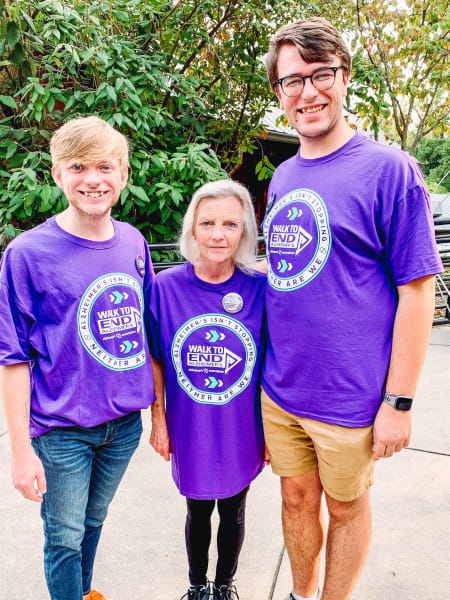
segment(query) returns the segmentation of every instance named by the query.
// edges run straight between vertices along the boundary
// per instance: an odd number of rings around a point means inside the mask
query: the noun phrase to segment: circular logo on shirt
[[[140,283],[134,278],[127,274],[121,273],[112,273],[101,277],[94,281],[85,292],[80,302],[77,315],[78,333],[83,345],[92,357],[109,369],[119,371],[137,368],[146,362],[144,333],[142,325],[143,301],[143,295]]]
[[[172,361],[176,372],[178,384],[195,402],[214,404],[224,404],[243,391],[250,383],[257,356],[256,346],[252,335],[242,323],[230,316],[221,314],[203,314],[184,323],[174,336],[171,351]]]
[[[331,247],[331,234],[326,207],[323,201],[315,192],[305,189],[298,189],[287,194],[277,203],[268,215],[264,224],[264,235],[269,257],[267,274],[269,283],[272,287],[281,291],[290,291],[304,286],[320,273],[328,258]]]

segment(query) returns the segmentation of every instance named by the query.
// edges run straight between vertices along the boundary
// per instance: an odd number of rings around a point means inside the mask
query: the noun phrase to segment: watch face
[[[411,409],[412,403],[412,399],[408,397],[401,397],[401,396],[396,399],[396,409],[406,411]]]

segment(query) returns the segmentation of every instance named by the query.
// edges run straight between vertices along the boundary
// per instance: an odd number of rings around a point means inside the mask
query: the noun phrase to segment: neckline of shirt
[[[240,277],[240,271],[237,265],[236,265],[233,273],[230,278],[222,282],[218,283],[211,283],[203,280],[198,277],[195,273],[193,265],[188,262],[186,264],[187,274],[196,286],[207,290],[220,292],[233,286]]]
[[[110,220],[114,228],[114,233],[112,237],[107,240],[101,241],[96,241],[83,238],[74,235],[61,228],[56,221],[56,215],[47,220],[48,223],[55,232],[61,237],[63,237],[72,243],[82,247],[99,250],[113,247],[118,243],[120,236],[119,228],[117,222],[113,219]]]
[[[350,149],[359,145],[366,140],[365,136],[357,132],[356,132],[354,136],[342,146],[333,152],[324,156],[312,159],[303,158],[300,154],[300,148],[295,156],[297,164],[303,167],[312,167],[320,165],[334,160],[344,153]]]

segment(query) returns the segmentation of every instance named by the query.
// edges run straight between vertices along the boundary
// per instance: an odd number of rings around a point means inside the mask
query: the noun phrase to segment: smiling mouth
[[[311,107],[307,107],[301,108],[300,107],[299,112],[303,114],[308,114],[317,113],[321,111],[328,105],[324,104],[321,104],[323,105],[318,105]]]
[[[81,193],[86,196],[90,198],[97,198],[101,197],[107,193],[107,192],[102,191],[92,192],[82,191]]]

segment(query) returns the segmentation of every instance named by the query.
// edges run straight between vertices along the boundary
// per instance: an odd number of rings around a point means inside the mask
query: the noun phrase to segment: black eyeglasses
[[[336,72],[340,69],[347,69],[343,66],[338,67],[322,67],[316,70],[310,76],[303,76],[296,74],[286,76],[275,81],[273,87],[279,85],[281,89],[286,96],[293,97],[297,96],[304,88],[307,79],[310,79],[313,86],[320,91],[324,91],[330,88],[335,84]]]

